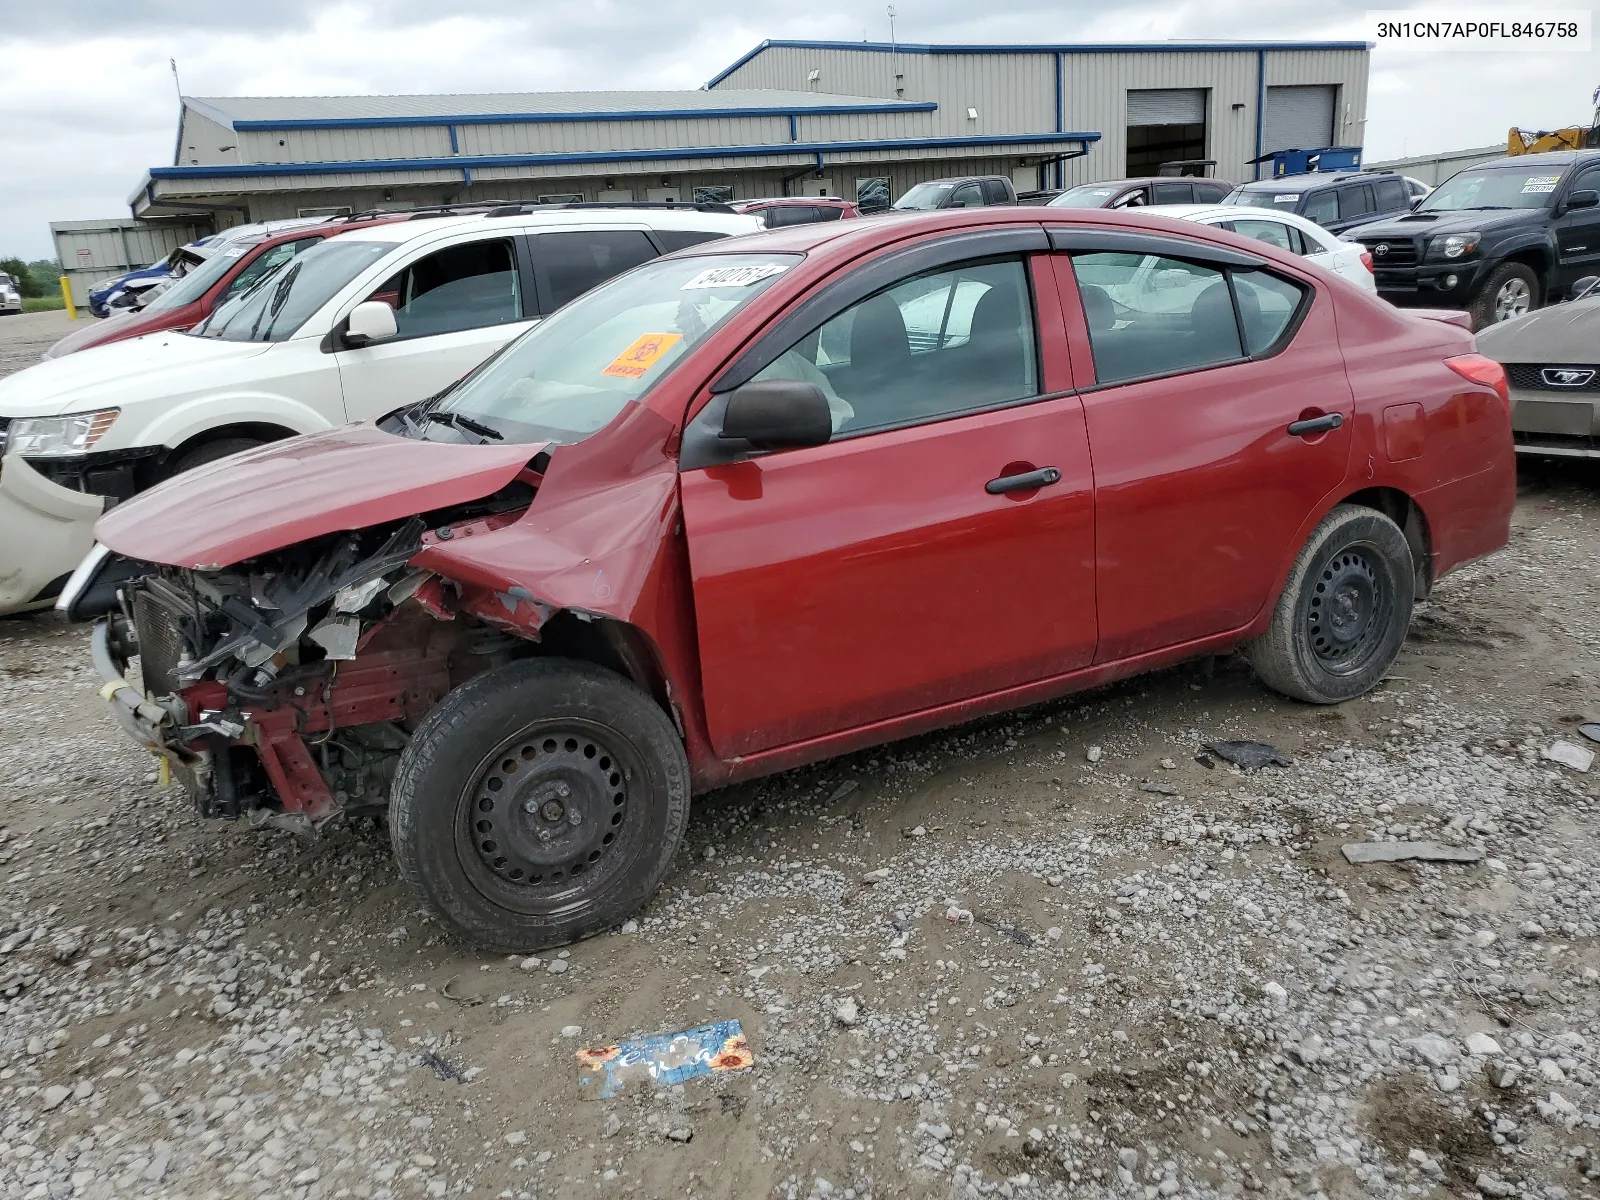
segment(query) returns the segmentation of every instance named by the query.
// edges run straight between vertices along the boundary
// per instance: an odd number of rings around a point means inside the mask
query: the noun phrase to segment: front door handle
[[[1055,467],[1045,467],[1024,473],[999,477],[986,482],[985,491],[990,494],[1002,494],[1016,491],[1033,490],[1060,482],[1061,472]]]
[[[1287,431],[1290,435],[1303,437],[1338,429],[1345,422],[1342,414],[1335,412],[1313,418],[1298,420],[1288,425]]]

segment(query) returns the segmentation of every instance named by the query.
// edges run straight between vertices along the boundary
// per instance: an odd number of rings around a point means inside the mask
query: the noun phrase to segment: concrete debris
[[[1580,773],[1587,773],[1593,764],[1595,756],[1594,752],[1569,741],[1557,739],[1540,752],[1545,759],[1558,763]]]
[[[1408,861],[1451,862],[1474,864],[1485,858],[1483,852],[1472,848],[1450,846],[1436,841],[1398,841],[1394,842],[1369,842],[1347,843],[1340,848],[1344,856],[1351,864],[1363,864]]]

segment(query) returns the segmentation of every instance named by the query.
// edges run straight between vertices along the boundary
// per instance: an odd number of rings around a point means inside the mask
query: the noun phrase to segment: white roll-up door
[[[1200,124],[1205,122],[1205,89],[1158,89],[1154,90],[1131,90],[1127,93],[1128,107],[1127,125],[1132,126]]]
[[[1337,85],[1269,86],[1266,90],[1262,148],[1263,153],[1286,149],[1311,150],[1334,145],[1334,125]]]

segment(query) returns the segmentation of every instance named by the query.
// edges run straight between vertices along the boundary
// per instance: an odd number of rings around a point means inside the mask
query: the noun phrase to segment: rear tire
[[[1494,269],[1477,292],[1469,306],[1475,330],[1480,330],[1538,308],[1541,300],[1539,282],[1533,270],[1521,262],[1506,262]]]
[[[1315,528],[1294,563],[1267,630],[1244,649],[1260,680],[1285,696],[1316,704],[1338,703],[1364,694],[1382,680],[1403,647],[1413,607],[1415,568],[1404,534],[1392,520],[1377,510],[1354,505],[1339,505]]]
[[[667,714],[640,687],[608,670],[574,660],[534,659],[511,663],[473,678],[446,697],[421,723],[400,761],[390,805],[391,838],[401,873],[457,935],[489,950],[525,953],[561,945],[612,927],[640,908],[663,882],[682,836],[690,807],[689,769],[683,746]]]
[[[185,451],[172,460],[165,473],[168,478],[264,444],[260,439],[244,437],[225,437],[203,443]]]

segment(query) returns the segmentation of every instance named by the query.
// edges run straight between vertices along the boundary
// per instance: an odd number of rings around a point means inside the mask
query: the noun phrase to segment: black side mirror
[[[1595,289],[1596,285],[1600,283],[1600,276],[1583,276],[1574,282],[1570,290],[1570,298],[1574,300],[1583,298]]]
[[[746,383],[729,393],[719,438],[746,440],[759,449],[793,448],[826,444],[832,437],[832,414],[826,397],[816,385],[795,380],[765,380]]]
[[[1595,207],[1600,204],[1600,192],[1587,189],[1582,189],[1570,193],[1565,202],[1565,209],[1569,211],[1579,209]]]

